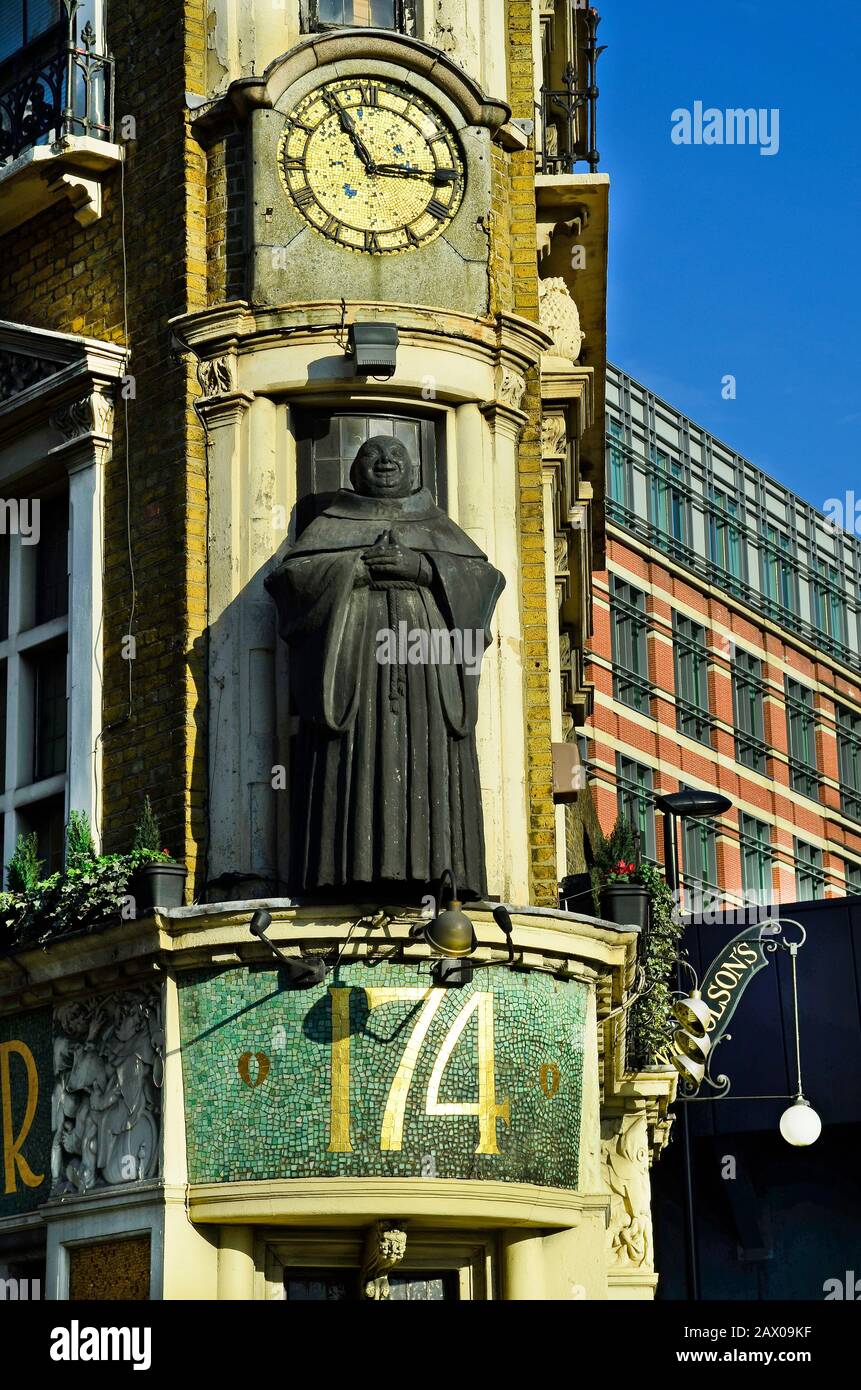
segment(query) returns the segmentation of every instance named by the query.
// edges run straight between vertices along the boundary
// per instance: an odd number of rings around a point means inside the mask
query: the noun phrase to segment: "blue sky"
[[[842,0],[818,8],[800,0],[661,0],[599,0],[601,42],[609,46],[599,61],[599,168],[611,175],[608,358],[815,505],[854,487],[861,497],[861,389],[859,383],[861,320],[861,182],[858,99],[861,94],[861,2]],[[707,108],[779,108],[779,150],[770,157],[753,146],[675,145],[670,139],[674,108],[692,108],[697,100]],[[736,376],[736,400],[722,400],[722,377]]]

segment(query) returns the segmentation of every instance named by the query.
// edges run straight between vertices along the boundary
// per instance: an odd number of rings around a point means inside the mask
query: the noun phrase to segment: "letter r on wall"
[[[36,1112],[39,1087],[38,1071],[32,1053],[25,1043],[18,1039],[0,1045],[0,1124],[2,1128],[5,1195],[16,1192],[16,1170],[22,1181],[28,1187],[37,1187],[44,1179],[44,1175],[35,1175],[20,1151],[30,1131]],[[27,1076],[27,1099],[23,1121],[17,1137],[13,1134],[12,1098],[10,1056],[14,1053],[18,1054],[24,1063]]]

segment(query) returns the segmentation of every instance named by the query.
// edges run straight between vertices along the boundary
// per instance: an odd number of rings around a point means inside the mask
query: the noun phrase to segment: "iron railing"
[[[568,63],[562,75],[563,87],[554,89],[542,85],[537,105],[541,134],[541,148],[537,158],[539,172],[551,174],[574,173],[578,163],[586,163],[592,173],[598,168],[600,158],[597,146],[597,103],[599,91],[596,81],[597,62],[607,45],[597,45],[597,32],[601,17],[593,7],[575,11],[575,16],[582,14],[586,37],[583,46],[586,68],[586,81],[583,87],[578,86],[577,71],[573,63]]]
[[[112,135],[112,92],[113,60],[111,56],[96,52],[96,34],[89,20],[78,36],[76,19],[82,0],[62,0],[65,18],[58,26],[0,66],[0,168],[14,160],[26,149],[43,142],[57,142],[74,135],[110,139]]]

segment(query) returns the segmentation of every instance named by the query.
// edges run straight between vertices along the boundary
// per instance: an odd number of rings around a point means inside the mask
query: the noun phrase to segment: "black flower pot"
[[[606,884],[600,891],[600,906],[602,918],[615,924],[645,929],[648,924],[650,898],[648,889],[641,884],[625,883]]]
[[[157,908],[162,910],[180,907],[183,901],[185,880],[188,871],[184,864],[166,861],[147,864],[136,869],[129,882],[129,893],[134,897],[136,916]]]

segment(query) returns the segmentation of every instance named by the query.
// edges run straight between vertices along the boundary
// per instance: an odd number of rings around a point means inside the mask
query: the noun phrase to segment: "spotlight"
[[[347,355],[354,359],[356,376],[372,376],[387,379],[394,376],[399,338],[397,324],[372,322],[368,323],[355,323],[349,326],[349,346]]]
[[[308,959],[287,957],[267,936],[265,931],[271,924],[271,915],[266,909],[257,909],[252,916],[249,925],[250,932],[266,945],[280,963],[291,986],[298,989],[308,988],[321,983],[326,976],[326,967],[322,958],[318,956]]]

